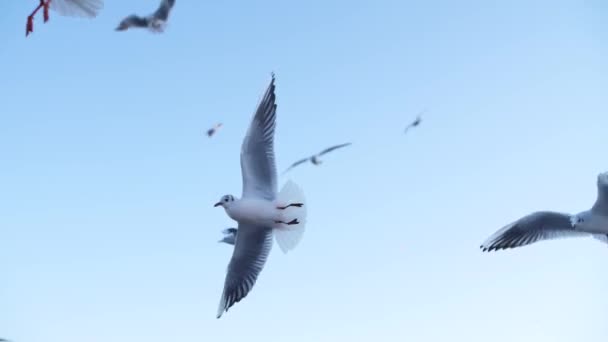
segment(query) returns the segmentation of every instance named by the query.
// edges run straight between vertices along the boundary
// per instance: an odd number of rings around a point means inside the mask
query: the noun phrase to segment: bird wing
[[[49,7],[55,11],[59,14],[64,16],[79,17],[85,17],[92,18],[96,17],[103,8],[104,4],[104,0],[51,0]]]
[[[343,143],[345,144],[341,144],[330,147],[322,151],[317,155],[320,156],[337,149],[351,145],[353,143]]]
[[[274,74],[271,81],[258,107],[242,144],[241,153],[241,167],[243,183],[243,197],[260,197],[269,200],[274,200],[277,190],[277,176],[274,152],[274,134],[276,118],[275,89],[274,79]]]
[[[574,230],[571,221],[571,216],[568,214],[546,211],[539,211],[528,215],[502,228],[485,241],[480,247],[484,251],[489,251],[519,247],[531,244],[539,241],[566,237],[583,236],[590,234]]]
[[[231,227],[232,228],[227,228],[222,231],[223,234],[236,234],[237,230],[237,228]]]
[[[597,198],[591,210],[594,213],[599,214],[604,216],[608,216],[608,173],[603,173],[597,176]]]
[[[307,162],[310,158],[308,157],[297,161],[294,163],[283,172],[283,174],[289,171],[295,167],[303,163]]]
[[[264,266],[272,247],[273,239],[272,227],[260,227],[249,225],[239,224],[235,247],[228,268],[223,291],[219,305],[217,315],[217,319],[232,306],[247,296],[253,287],[258,277]]]
[[[173,7],[175,3],[175,0],[161,0],[160,6],[159,7],[155,12],[153,15],[155,18],[166,21],[168,19],[170,12]]]

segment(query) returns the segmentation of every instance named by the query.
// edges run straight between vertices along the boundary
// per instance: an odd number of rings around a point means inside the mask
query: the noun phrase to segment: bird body
[[[480,247],[484,251],[490,251],[525,246],[539,241],[560,238],[590,236],[608,244],[608,173],[600,173],[597,178],[597,200],[591,209],[572,214],[549,211],[537,211],[523,217],[503,227],[487,239]]]

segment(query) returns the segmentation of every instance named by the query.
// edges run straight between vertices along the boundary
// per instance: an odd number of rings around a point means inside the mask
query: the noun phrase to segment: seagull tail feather
[[[286,220],[292,220],[297,219],[297,223],[290,225],[283,224],[279,227],[273,229],[274,233],[275,239],[281,250],[285,253],[295,248],[301,240],[305,230],[307,217],[307,206],[304,194],[301,188],[290,179],[283,187],[277,196],[277,205],[282,206],[286,206],[290,204],[301,204],[301,206],[294,206],[284,209],[284,216]]]

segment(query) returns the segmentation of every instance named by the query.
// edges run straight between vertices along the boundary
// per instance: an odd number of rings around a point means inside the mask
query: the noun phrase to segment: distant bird
[[[175,0],[161,0],[159,8],[152,14],[145,17],[141,17],[134,14],[127,17],[121,21],[119,25],[115,30],[118,31],[125,31],[132,27],[137,28],[146,28],[152,32],[159,33],[164,31],[171,11],[175,3]]]
[[[295,167],[308,161],[309,161],[314,165],[320,165],[323,161],[319,159],[323,155],[337,149],[351,145],[353,143],[343,143],[345,144],[341,144],[330,147],[313,156],[307,157],[297,161],[284,171],[283,174],[289,171]]]
[[[236,240],[237,228],[227,228],[222,231],[222,232],[225,236],[220,240],[217,242],[223,242],[227,244],[234,245],[235,245]]]
[[[597,176],[597,197],[595,203],[591,209],[575,214],[570,214],[548,211],[540,211],[532,213],[502,228],[485,241],[480,247],[484,252],[525,246],[539,241],[567,237],[574,237],[591,236],[603,242],[608,243],[608,171]]]
[[[410,130],[408,129],[414,128],[420,125],[422,121],[422,116],[426,111],[426,110],[422,112],[416,117],[417,118],[405,127],[404,134],[405,134]]]
[[[208,130],[207,129],[207,133],[208,137],[212,137],[217,131],[218,130],[222,127],[223,124],[222,123],[218,123],[213,127]]]
[[[49,19],[49,8],[63,16],[92,18],[96,17],[103,7],[104,4],[103,0],[39,0],[39,4],[33,12],[27,17],[26,32],[26,37],[33,32],[34,24],[34,18],[37,12],[41,9],[43,9],[43,17],[45,24]]]
[[[225,195],[213,206],[223,207],[227,215],[238,223],[235,247],[228,268],[216,318],[220,318],[224,312],[247,296],[252,289],[265,264],[273,244],[273,236],[284,253],[295,248],[301,239],[305,229],[307,209],[303,192],[295,183],[288,181],[277,194],[277,179],[274,149],[274,136],[276,117],[275,79],[273,74],[271,82],[258,106],[242,144],[240,157],[243,185],[242,198],[238,199],[231,195]]]

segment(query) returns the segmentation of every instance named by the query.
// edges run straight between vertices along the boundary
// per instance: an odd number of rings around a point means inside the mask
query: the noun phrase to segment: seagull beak
[[[222,203],[220,202],[216,202],[218,203],[214,204],[214,208],[215,207],[221,206]]]

